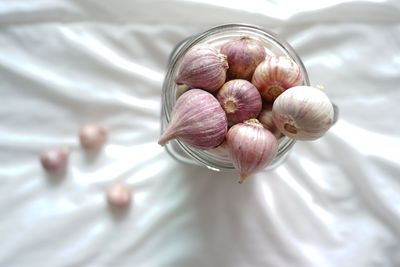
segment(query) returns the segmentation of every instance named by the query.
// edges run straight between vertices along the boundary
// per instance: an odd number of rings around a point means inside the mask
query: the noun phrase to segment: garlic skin
[[[177,85],[176,90],[176,98],[174,99],[177,99],[184,93],[190,89],[189,86],[188,86],[184,84],[180,84],[182,85]]]
[[[226,141],[224,140],[221,144],[216,147],[209,150],[207,151],[214,154],[218,156],[224,157],[228,157],[229,155],[228,156]]]
[[[216,97],[224,110],[227,116],[228,124],[230,126],[248,119],[257,117],[261,110],[262,106],[262,101],[261,96],[255,86],[249,82],[245,80],[241,79],[237,79],[226,82],[223,86],[218,92]]]
[[[79,137],[80,143],[83,148],[87,150],[95,150],[100,148],[105,142],[107,138],[107,133],[106,129],[101,126],[96,124],[91,123],[89,124],[82,125],[79,131]]]
[[[250,80],[258,64],[259,64],[264,60],[266,56],[266,52],[263,44],[259,41],[249,37],[245,36],[241,38],[229,41],[222,46],[220,50],[222,54],[226,55],[229,67],[227,71],[228,79],[241,79]]]
[[[254,72],[251,83],[252,82],[260,92],[263,99],[268,102],[271,103],[283,92],[288,88],[296,86],[301,85],[303,80],[302,75],[300,69],[296,63],[291,59],[285,56],[273,56],[271,57],[267,57],[264,61],[259,64]]]
[[[177,100],[172,110],[170,121],[160,138],[158,143],[163,146],[169,141],[175,138],[193,147],[201,149],[210,149],[215,147],[223,142],[227,131],[227,119],[224,111],[216,98],[212,94],[200,89],[192,89],[182,94]]]
[[[274,102],[272,112],[273,120],[276,126],[284,135],[297,140],[314,140],[322,137],[334,122],[334,108],[328,96],[322,90],[309,86],[297,86],[287,90],[278,97]]]
[[[220,53],[212,47],[207,45],[197,45],[192,48],[184,55],[177,74],[175,81],[178,85],[184,84],[191,88],[196,88],[205,90],[211,92],[217,91],[224,83],[226,79],[226,71],[228,67],[226,56]]]
[[[227,147],[229,155],[235,168],[239,170],[240,176],[240,183],[242,183],[247,177],[270,164],[277,154],[278,146],[277,140],[271,132],[264,128],[260,122],[256,119],[251,119],[242,123],[236,124],[229,129],[226,138]]]
[[[272,112],[272,106],[268,105],[263,107],[258,117],[257,118],[262,125],[267,129],[278,139],[282,137],[283,135],[276,126],[274,122],[273,123]]]
[[[40,161],[43,168],[48,172],[54,174],[62,174],[65,172],[68,162],[70,153],[68,148],[64,147],[62,148],[52,148],[45,151],[41,153],[40,157]]]
[[[129,189],[123,185],[121,184],[115,184],[107,190],[106,197],[109,204],[116,207],[123,208],[129,206],[131,202],[131,193]]]

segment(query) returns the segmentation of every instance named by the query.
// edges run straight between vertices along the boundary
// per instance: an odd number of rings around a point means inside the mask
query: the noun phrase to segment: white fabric
[[[195,1],[61,0],[1,0],[0,12],[0,267],[56,266],[233,267],[263,266],[276,267],[400,267],[400,128],[398,124],[400,93],[400,2],[396,0],[352,1],[337,0],[279,1],[218,1],[199,0]],[[179,41],[216,25],[234,22],[250,23],[278,33],[292,45],[303,60],[313,85],[321,84],[340,110],[340,119],[326,136],[314,142],[298,142],[285,163],[274,171],[259,173],[240,186],[232,175],[176,162],[158,144],[161,87],[170,52]],[[41,150],[59,145],[69,145],[72,150],[68,173],[63,179],[48,178],[37,160]],[[97,157],[88,157],[79,146],[77,135],[78,127],[85,122],[98,122],[110,130],[108,143]],[[106,204],[104,190],[115,182],[125,182],[133,191],[132,207],[125,213],[110,210]]]

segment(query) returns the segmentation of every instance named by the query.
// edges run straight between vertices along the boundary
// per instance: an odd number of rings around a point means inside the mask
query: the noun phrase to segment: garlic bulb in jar
[[[309,86],[297,86],[289,89],[282,93],[274,102],[272,110],[272,118],[277,128],[285,135],[297,140],[314,140],[322,137],[334,122],[334,109],[332,103],[326,94],[319,89]]]

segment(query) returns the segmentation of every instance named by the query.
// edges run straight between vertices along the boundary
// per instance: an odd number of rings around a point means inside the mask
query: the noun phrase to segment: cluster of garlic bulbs
[[[70,149],[67,147],[53,147],[42,152],[40,156],[40,162],[44,170],[52,176],[57,176],[59,177],[64,176],[67,170],[70,153]],[[94,152],[98,152],[107,140],[107,130],[100,125],[93,123],[81,125],[79,132],[79,141],[82,148],[89,153]],[[119,208],[128,207],[131,201],[131,193],[128,187],[117,182],[107,189],[106,196],[107,201],[111,206]]]
[[[212,149],[223,143],[234,166],[239,172],[241,183],[247,177],[271,163],[278,151],[278,139],[285,135],[296,140],[314,140],[320,137],[329,129],[333,122],[334,114],[333,106],[326,94],[319,89],[308,86],[303,86],[303,79],[301,71],[297,63],[287,56],[277,55],[271,55],[261,41],[247,36],[230,40],[218,47],[207,44],[193,46],[183,57],[175,80],[178,88],[185,88],[185,92],[179,92],[177,100],[173,108],[170,121],[159,140],[159,144],[163,145],[173,139],[177,139],[191,146],[201,149]]]

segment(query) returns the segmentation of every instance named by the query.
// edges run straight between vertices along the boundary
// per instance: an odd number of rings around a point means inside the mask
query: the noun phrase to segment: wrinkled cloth
[[[58,0],[1,0],[0,5],[0,227],[0,267],[111,266],[178,267],[243,267],[258,266],[281,267],[400,267],[400,127],[397,122],[400,115],[400,1],[394,0],[346,1],[342,0],[270,1],[199,1]],[[161,89],[171,50],[183,39],[224,23],[248,23],[273,31],[290,43],[302,59],[313,85],[321,85],[340,111],[339,120],[322,139],[311,142],[297,142],[285,162],[274,170],[259,172],[240,186],[232,173],[217,172],[175,161],[157,142],[160,132]],[[57,179],[46,174],[40,165],[38,155],[48,147],[67,146],[72,150],[66,176]],[[80,125],[94,121],[109,129],[108,141],[99,153],[90,156],[80,148],[77,133]],[[104,191],[114,183],[125,183],[132,191],[132,203],[128,210],[116,210],[107,205]]]

